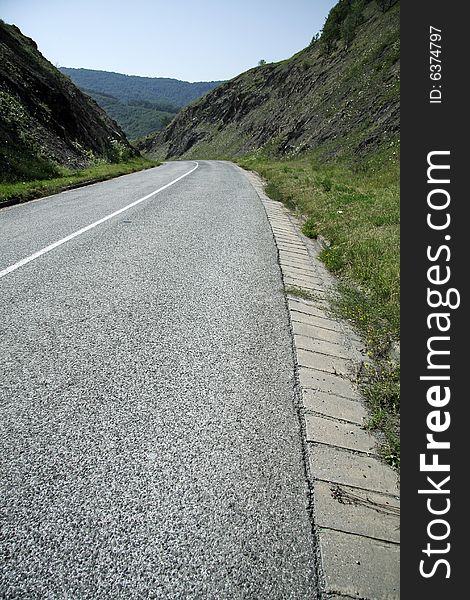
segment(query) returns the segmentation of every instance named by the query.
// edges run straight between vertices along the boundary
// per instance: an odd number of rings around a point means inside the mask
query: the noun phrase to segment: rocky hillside
[[[67,78],[42,56],[33,40],[24,36],[17,27],[0,22],[0,181],[12,181],[38,179],[53,176],[59,165],[75,168],[86,166],[96,158],[102,158],[113,161],[135,154],[123,132],[93,100],[84,94]]]
[[[217,88],[182,111],[166,129],[148,138],[139,146],[142,151],[159,158],[194,157],[233,157],[264,148],[275,154],[290,155],[318,149],[327,157],[346,155],[366,155],[396,141],[399,135],[399,3],[392,0],[341,0],[330,12],[320,39],[314,39],[311,45],[288,60],[251,69]]]

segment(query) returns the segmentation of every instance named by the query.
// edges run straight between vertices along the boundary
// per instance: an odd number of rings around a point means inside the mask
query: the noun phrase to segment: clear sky
[[[0,16],[5,22],[16,24],[24,34],[34,39],[43,55],[54,64],[61,66],[89,68],[151,77],[170,77],[190,81],[204,81],[228,79],[257,64],[260,58],[270,62],[287,58],[307,45],[314,34],[322,28],[326,17],[335,0],[132,0],[0,0]]]

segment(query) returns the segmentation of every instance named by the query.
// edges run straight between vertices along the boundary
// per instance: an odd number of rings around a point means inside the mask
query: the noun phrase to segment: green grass
[[[73,187],[106,180],[115,177],[150,168],[157,166],[161,163],[140,157],[135,157],[124,162],[116,163],[99,162],[87,168],[75,171],[61,167],[57,167],[58,176],[17,182],[0,182],[0,207],[25,201],[56,193]]]
[[[297,297],[307,300],[314,300],[317,298],[312,293],[307,290],[304,289],[296,286],[286,286],[285,289],[286,294]]]
[[[361,370],[358,377],[362,393],[370,409],[371,415],[366,424],[366,428],[383,432],[385,440],[381,447],[381,456],[390,464],[398,468],[400,463],[400,444],[398,420],[399,416],[400,392],[400,368],[396,361],[379,360],[373,365],[365,364]]]
[[[390,357],[390,349],[399,339],[400,318],[399,243],[399,150],[396,143],[367,161],[358,161],[353,158],[340,164],[325,164],[313,153],[296,158],[281,159],[258,152],[238,160],[240,166],[257,171],[267,182],[266,192],[272,198],[283,202],[304,220],[303,233],[310,237],[322,236],[330,243],[319,256],[329,270],[340,278],[339,297],[334,308],[354,325],[363,338],[374,366],[360,372],[358,380],[371,411],[368,427],[382,432],[385,440],[382,450],[384,456],[391,465],[399,466],[399,367]]]

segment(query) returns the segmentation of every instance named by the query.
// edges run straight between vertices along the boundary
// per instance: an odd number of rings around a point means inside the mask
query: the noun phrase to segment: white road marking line
[[[53,243],[29,256],[6,268],[0,272],[0,278],[1,278],[10,273],[69,241],[103,223],[120,214],[146,200],[171,186],[190,174],[198,168],[199,164],[195,161],[195,166],[189,171],[167,184],[145,196],[87,226]]]

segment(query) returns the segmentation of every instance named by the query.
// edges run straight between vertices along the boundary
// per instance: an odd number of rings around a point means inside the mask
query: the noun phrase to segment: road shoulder
[[[302,423],[308,460],[307,468],[312,496],[314,528],[318,541],[321,569],[320,576],[323,599],[360,598],[364,600],[387,600],[399,598],[399,484],[396,472],[378,458],[377,439],[362,427],[367,414],[363,400],[354,382],[354,373],[365,358],[363,344],[347,323],[332,315],[329,309],[329,297],[334,294],[336,281],[319,260],[320,245],[302,235],[299,223],[283,204],[272,200],[265,194],[262,180],[258,175],[241,169],[256,190],[265,208],[277,248],[287,301],[296,357],[296,376],[302,401]]]

